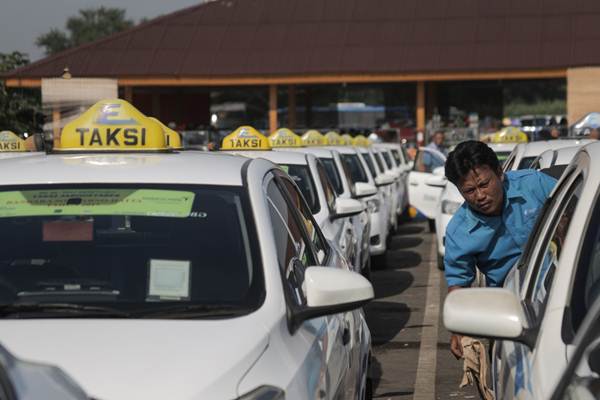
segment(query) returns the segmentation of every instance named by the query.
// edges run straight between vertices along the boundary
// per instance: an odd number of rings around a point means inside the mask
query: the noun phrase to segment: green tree
[[[126,19],[125,9],[100,7],[79,10],[78,15],[69,17],[66,23],[66,32],[56,28],[52,29],[48,32],[39,36],[36,40],[36,46],[44,48],[46,55],[51,55],[69,48],[97,40],[110,35],[124,30],[134,26],[134,21]]]
[[[7,88],[4,82],[0,80],[0,130],[10,130],[18,134],[25,132],[41,132],[43,119],[44,117],[41,110],[41,102],[39,90],[26,89],[20,88]],[[0,74],[10,71],[14,69],[29,64],[29,59],[27,54],[15,51],[11,53],[0,53]]]

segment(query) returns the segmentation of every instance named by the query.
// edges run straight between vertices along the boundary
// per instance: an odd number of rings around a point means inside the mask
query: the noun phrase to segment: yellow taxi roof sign
[[[251,126],[241,126],[223,139],[222,143],[221,150],[269,150],[272,148],[268,138]]]
[[[287,128],[280,128],[270,135],[268,139],[270,143],[273,148],[280,147],[303,147],[303,143],[301,138],[291,130]]]
[[[180,134],[176,131],[170,128],[164,124],[156,118],[152,117],[147,117],[156,122],[160,125],[163,130],[165,137],[167,147],[177,150],[183,150],[182,140]]]
[[[512,127],[507,127],[497,132],[490,136],[489,141],[492,143],[524,143],[528,142],[528,135],[516,127]]]
[[[353,139],[351,135],[349,134],[343,134],[342,136],[341,134],[341,139],[342,145],[350,146],[353,145]]]
[[[302,137],[302,142],[307,146],[322,146],[327,144],[325,138],[319,131],[315,130],[310,130],[306,132],[305,132],[303,136]]]
[[[325,137],[326,143],[331,146],[339,146],[345,144],[342,142],[344,142],[342,138],[337,132],[333,131],[329,131],[324,135]]]
[[[57,144],[54,148],[55,151],[149,151],[166,150],[166,137],[160,124],[148,118],[128,102],[120,99],[100,100],[77,118],[64,126]]]
[[[353,139],[353,143],[355,146],[366,147],[370,146],[371,145],[371,141],[363,135],[358,135]]]
[[[27,150],[25,140],[24,140],[11,131],[6,130],[4,131],[0,131],[0,152],[26,152]]]

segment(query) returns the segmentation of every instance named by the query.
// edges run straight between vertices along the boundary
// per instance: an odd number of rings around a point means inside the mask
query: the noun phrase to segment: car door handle
[[[412,186],[418,186],[418,183],[416,182],[410,182],[409,184]]]
[[[348,327],[344,327],[342,338],[343,345],[347,345],[350,341],[350,337],[351,337],[349,328]]]

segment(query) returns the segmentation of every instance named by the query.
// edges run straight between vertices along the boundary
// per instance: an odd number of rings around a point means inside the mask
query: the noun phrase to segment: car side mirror
[[[348,217],[359,214],[365,209],[364,205],[359,201],[354,199],[344,198],[337,198],[335,202],[335,207],[334,214],[330,217],[333,219]]]
[[[374,298],[374,291],[370,282],[360,274],[352,271],[330,267],[312,266],[305,269],[305,281],[304,285],[307,301],[307,305],[292,311],[292,331],[296,330],[304,321],[318,317],[350,311],[360,308]]]
[[[394,183],[395,179],[392,177],[388,175],[382,174],[383,175],[378,175],[375,179],[376,186],[384,186],[389,185]]]
[[[500,340],[509,340],[522,343],[531,348],[535,345],[536,332],[529,328],[524,308],[519,299],[510,290],[502,288],[467,288],[453,291],[448,294],[444,303],[443,316],[444,326],[451,332],[470,336],[490,338]]]
[[[354,189],[355,197],[358,198],[366,197],[374,195],[377,193],[377,188],[374,186],[370,184],[362,182],[356,182],[354,186]]]

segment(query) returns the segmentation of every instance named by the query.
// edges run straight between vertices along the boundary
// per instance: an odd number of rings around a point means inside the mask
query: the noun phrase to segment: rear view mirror
[[[363,204],[359,201],[354,199],[342,198],[337,198],[335,202],[335,211],[331,218],[334,219],[353,216],[358,214],[362,212],[365,208]]]
[[[307,306],[292,311],[292,321],[291,330],[295,331],[302,322],[313,318],[355,310],[361,307],[374,298],[374,291],[370,282],[360,274],[355,272],[337,268],[315,266],[306,268],[305,275],[305,285]]]
[[[515,341],[525,344],[531,348],[535,341],[532,332],[528,327],[524,309],[518,298],[510,290],[502,288],[468,288],[456,290],[448,294],[444,303],[443,319],[446,329],[454,333],[472,336]]]
[[[355,197],[359,198],[371,196],[376,194],[377,192],[377,188],[372,185],[367,183],[361,182],[357,182],[354,186]]]

